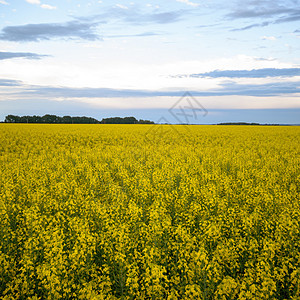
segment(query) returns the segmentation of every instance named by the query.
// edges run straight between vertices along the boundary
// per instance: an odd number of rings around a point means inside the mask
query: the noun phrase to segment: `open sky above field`
[[[300,123],[300,0],[242,0],[232,1],[210,0],[142,0],[138,1],[114,0],[0,0],[0,121],[8,114],[29,115],[42,115],[48,113],[60,115],[85,115],[99,119],[112,116],[131,116],[172,123],[209,123],[237,121],[276,123]],[[188,90],[190,95],[187,100],[180,97]],[[175,113],[185,111],[180,115]]]

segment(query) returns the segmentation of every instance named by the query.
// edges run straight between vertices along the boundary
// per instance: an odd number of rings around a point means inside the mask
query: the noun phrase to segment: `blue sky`
[[[267,0],[222,1],[214,0],[201,1],[197,0],[134,1],[33,0],[0,0],[0,121],[8,114],[28,115],[49,113],[60,115],[85,115],[100,119],[111,116],[127,116],[132,115],[157,121],[162,118],[171,123],[211,123],[235,121],[300,124],[300,0],[273,1]]]

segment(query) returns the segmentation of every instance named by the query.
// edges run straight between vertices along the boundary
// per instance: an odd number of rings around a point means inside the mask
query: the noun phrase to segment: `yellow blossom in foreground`
[[[150,130],[152,125],[52,125],[0,124],[0,299],[300,299],[300,151],[300,127],[243,126],[176,126],[176,130],[170,130],[169,126],[162,126],[160,131]]]

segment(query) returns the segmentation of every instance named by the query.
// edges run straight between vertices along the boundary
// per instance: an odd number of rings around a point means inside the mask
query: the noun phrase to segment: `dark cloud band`
[[[278,24],[299,21],[300,19],[300,0],[280,0],[276,1],[270,0],[244,0],[242,6],[238,6],[231,12],[226,17],[232,20],[241,19],[253,19],[257,20],[260,19],[265,21],[261,22],[257,22],[241,28],[230,30],[233,31],[241,31],[251,29],[257,27],[261,27],[268,26],[274,24]]]
[[[73,22],[61,23],[30,24],[18,26],[8,26],[3,28],[0,34],[0,40],[3,40],[19,42],[35,42],[43,40],[49,40],[55,38],[77,39],[92,40],[97,40],[102,39],[93,31],[98,24],[99,23],[87,23],[75,21],[71,21]]]
[[[144,90],[122,89],[96,88],[75,88],[44,86],[30,86],[17,81],[0,79],[0,86],[17,86],[22,89],[16,92],[14,89],[12,92],[16,97],[26,97],[43,99],[66,98],[115,98],[138,97],[147,97],[149,98],[162,96],[169,97],[181,97],[184,91],[175,89],[152,91]],[[262,84],[240,84],[233,82],[225,82],[216,89],[204,91],[190,91],[193,96],[203,96],[207,97],[214,96],[221,96],[240,95],[245,96],[268,97],[297,94],[300,93],[300,81],[288,82],[277,82]]]
[[[165,24],[174,23],[179,21],[183,19],[183,17],[189,13],[189,10],[181,10],[160,12],[144,13],[137,9],[124,9],[116,7],[112,8],[101,14],[85,17],[78,17],[77,20],[85,22],[92,22],[96,21],[98,22],[107,23],[113,20],[118,22],[125,23],[131,25],[159,24]]]
[[[17,58],[35,59],[39,59],[49,56],[47,55],[42,55],[34,53],[30,53],[14,52],[0,52],[0,60],[10,59]]]
[[[213,78],[255,78],[278,77],[287,77],[300,76],[300,68],[285,68],[281,69],[271,68],[263,68],[265,69],[243,70],[226,70],[222,71],[220,70],[216,70],[211,72],[195,74],[188,75],[188,77],[197,78],[206,78],[204,77]]]

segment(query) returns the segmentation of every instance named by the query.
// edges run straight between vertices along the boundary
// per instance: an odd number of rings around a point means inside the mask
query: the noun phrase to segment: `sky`
[[[138,1],[112,0],[0,0],[0,122],[7,115],[40,115],[49,114],[93,117],[99,119],[116,116],[131,116],[163,123],[210,124],[222,122],[247,122],[293,124],[300,124],[300,0],[242,0],[232,1],[210,0],[142,0]]]

